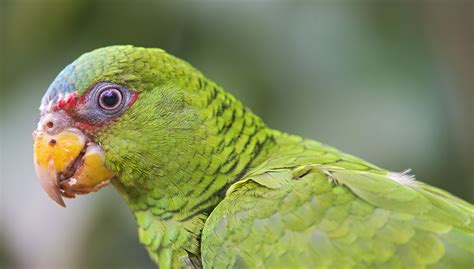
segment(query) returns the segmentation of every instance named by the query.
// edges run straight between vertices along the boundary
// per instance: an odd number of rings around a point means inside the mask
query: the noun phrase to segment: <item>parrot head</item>
[[[166,169],[175,169],[172,162],[188,162],[184,157],[195,150],[202,142],[207,129],[199,105],[203,76],[185,62],[170,55],[159,49],[148,49],[129,46],[114,46],[99,49],[83,55],[65,68],[56,78],[50,86],[42,99],[40,107],[40,119],[36,129],[33,133],[34,143],[34,164],[36,173],[43,188],[51,198],[59,204],[65,206],[63,197],[72,198],[79,194],[85,194],[97,191],[115,179],[119,179],[121,185],[133,188],[138,185],[146,189],[151,178],[166,175]]]

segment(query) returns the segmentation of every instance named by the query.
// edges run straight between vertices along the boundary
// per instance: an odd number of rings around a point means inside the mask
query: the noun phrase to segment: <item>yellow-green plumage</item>
[[[411,186],[401,184],[388,177],[388,172],[358,159],[312,141],[275,132],[277,146],[264,162],[231,187],[226,197],[211,214],[204,228],[202,246],[204,266],[219,268],[231,266],[254,268],[449,268],[472,268],[474,248],[473,209],[471,205],[435,188],[416,182]]]
[[[175,268],[183,266],[213,268],[472,268],[474,251],[474,209],[472,205],[441,190],[413,180],[407,174],[394,174],[320,143],[272,130],[237,100],[188,64],[158,49],[137,48],[129,46],[115,46],[97,50],[82,56],[63,71],[51,86],[45,98],[57,92],[77,92],[82,95],[97,81],[106,81],[121,84],[140,94],[137,101],[113,123],[90,132],[106,151],[106,164],[118,177],[113,183],[123,196],[136,217],[140,241],[160,268]]]

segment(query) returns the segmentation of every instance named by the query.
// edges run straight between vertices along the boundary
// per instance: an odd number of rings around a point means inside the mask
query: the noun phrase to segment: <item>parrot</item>
[[[138,228],[138,239],[154,263],[160,268],[474,268],[474,205],[441,189],[417,180],[411,171],[395,172],[382,168],[320,142],[273,129],[241,102],[187,62],[157,48],[136,47],[131,45],[117,45],[96,49],[80,56],[60,72],[49,87],[41,100],[39,122],[33,133],[34,168],[40,184],[49,197],[64,208],[64,199],[95,192],[110,184],[114,187],[131,210]]]

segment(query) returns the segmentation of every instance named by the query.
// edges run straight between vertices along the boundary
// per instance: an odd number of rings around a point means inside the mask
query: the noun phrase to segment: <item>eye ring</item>
[[[114,111],[121,106],[123,99],[123,95],[121,91],[118,88],[114,87],[107,87],[102,89],[101,89],[99,93],[98,94],[98,103],[100,107],[101,108],[107,111]]]

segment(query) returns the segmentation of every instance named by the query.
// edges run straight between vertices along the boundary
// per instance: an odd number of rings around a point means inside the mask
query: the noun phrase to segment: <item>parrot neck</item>
[[[251,112],[232,96],[217,87],[213,87],[215,92],[211,92],[212,97],[206,97],[207,102],[200,110],[206,126],[206,133],[194,140],[198,141],[184,157],[171,160],[158,171],[155,180],[139,188],[126,186],[116,179],[113,184],[124,197],[134,214],[139,227],[139,238],[141,243],[145,245],[152,259],[164,268],[183,262],[179,259],[184,256],[197,257],[193,262],[200,262],[200,237],[207,217],[224,197],[227,189],[234,183],[241,179],[252,169],[259,165],[268,155],[275,144],[275,137],[277,133],[266,127],[262,120]],[[169,156],[173,156],[174,149],[170,148]]]

